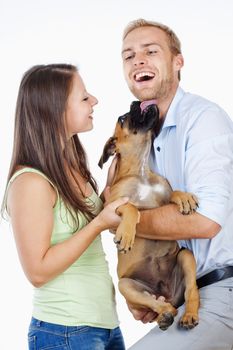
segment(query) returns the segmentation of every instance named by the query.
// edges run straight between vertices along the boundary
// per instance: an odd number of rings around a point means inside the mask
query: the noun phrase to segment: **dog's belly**
[[[137,281],[144,285],[146,291],[157,296],[164,296],[166,300],[176,307],[181,305],[183,303],[184,287],[183,273],[177,263],[177,256],[179,249],[176,241],[159,241],[147,240],[140,238],[136,238],[133,249],[126,254],[118,253],[118,275],[120,279],[126,277]]]

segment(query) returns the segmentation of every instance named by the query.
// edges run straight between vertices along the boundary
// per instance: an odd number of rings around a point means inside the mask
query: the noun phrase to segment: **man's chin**
[[[131,91],[136,98],[140,101],[145,101],[149,100],[156,99],[155,92],[150,89],[137,90],[133,89]]]
[[[145,101],[156,99],[156,98],[155,94],[134,94],[134,95],[138,100],[142,102]]]

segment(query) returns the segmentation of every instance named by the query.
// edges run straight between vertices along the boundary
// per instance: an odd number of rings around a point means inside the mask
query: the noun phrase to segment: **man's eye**
[[[124,56],[126,57],[123,59],[128,60],[129,60],[133,58],[133,57],[132,53],[131,55]]]
[[[148,53],[149,55],[156,54],[158,52],[155,50],[149,50]]]

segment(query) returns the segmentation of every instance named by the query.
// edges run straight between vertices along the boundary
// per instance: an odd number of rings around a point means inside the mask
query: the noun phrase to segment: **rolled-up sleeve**
[[[188,191],[194,193],[198,197],[199,205],[198,212],[203,215],[223,226],[225,222],[228,212],[229,200],[231,199],[233,188],[233,134],[232,125],[227,118],[219,113],[219,111],[210,111],[205,112],[202,116],[200,116],[189,134],[185,157],[185,186]]]

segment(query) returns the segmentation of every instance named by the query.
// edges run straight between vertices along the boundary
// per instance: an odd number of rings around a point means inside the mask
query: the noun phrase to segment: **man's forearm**
[[[212,238],[218,233],[221,228],[217,223],[198,213],[194,213],[189,215],[185,215],[181,214],[175,204],[170,204],[155,209],[145,210],[141,211],[140,223],[137,226],[137,236],[149,239],[176,240],[188,239],[195,238]]]

